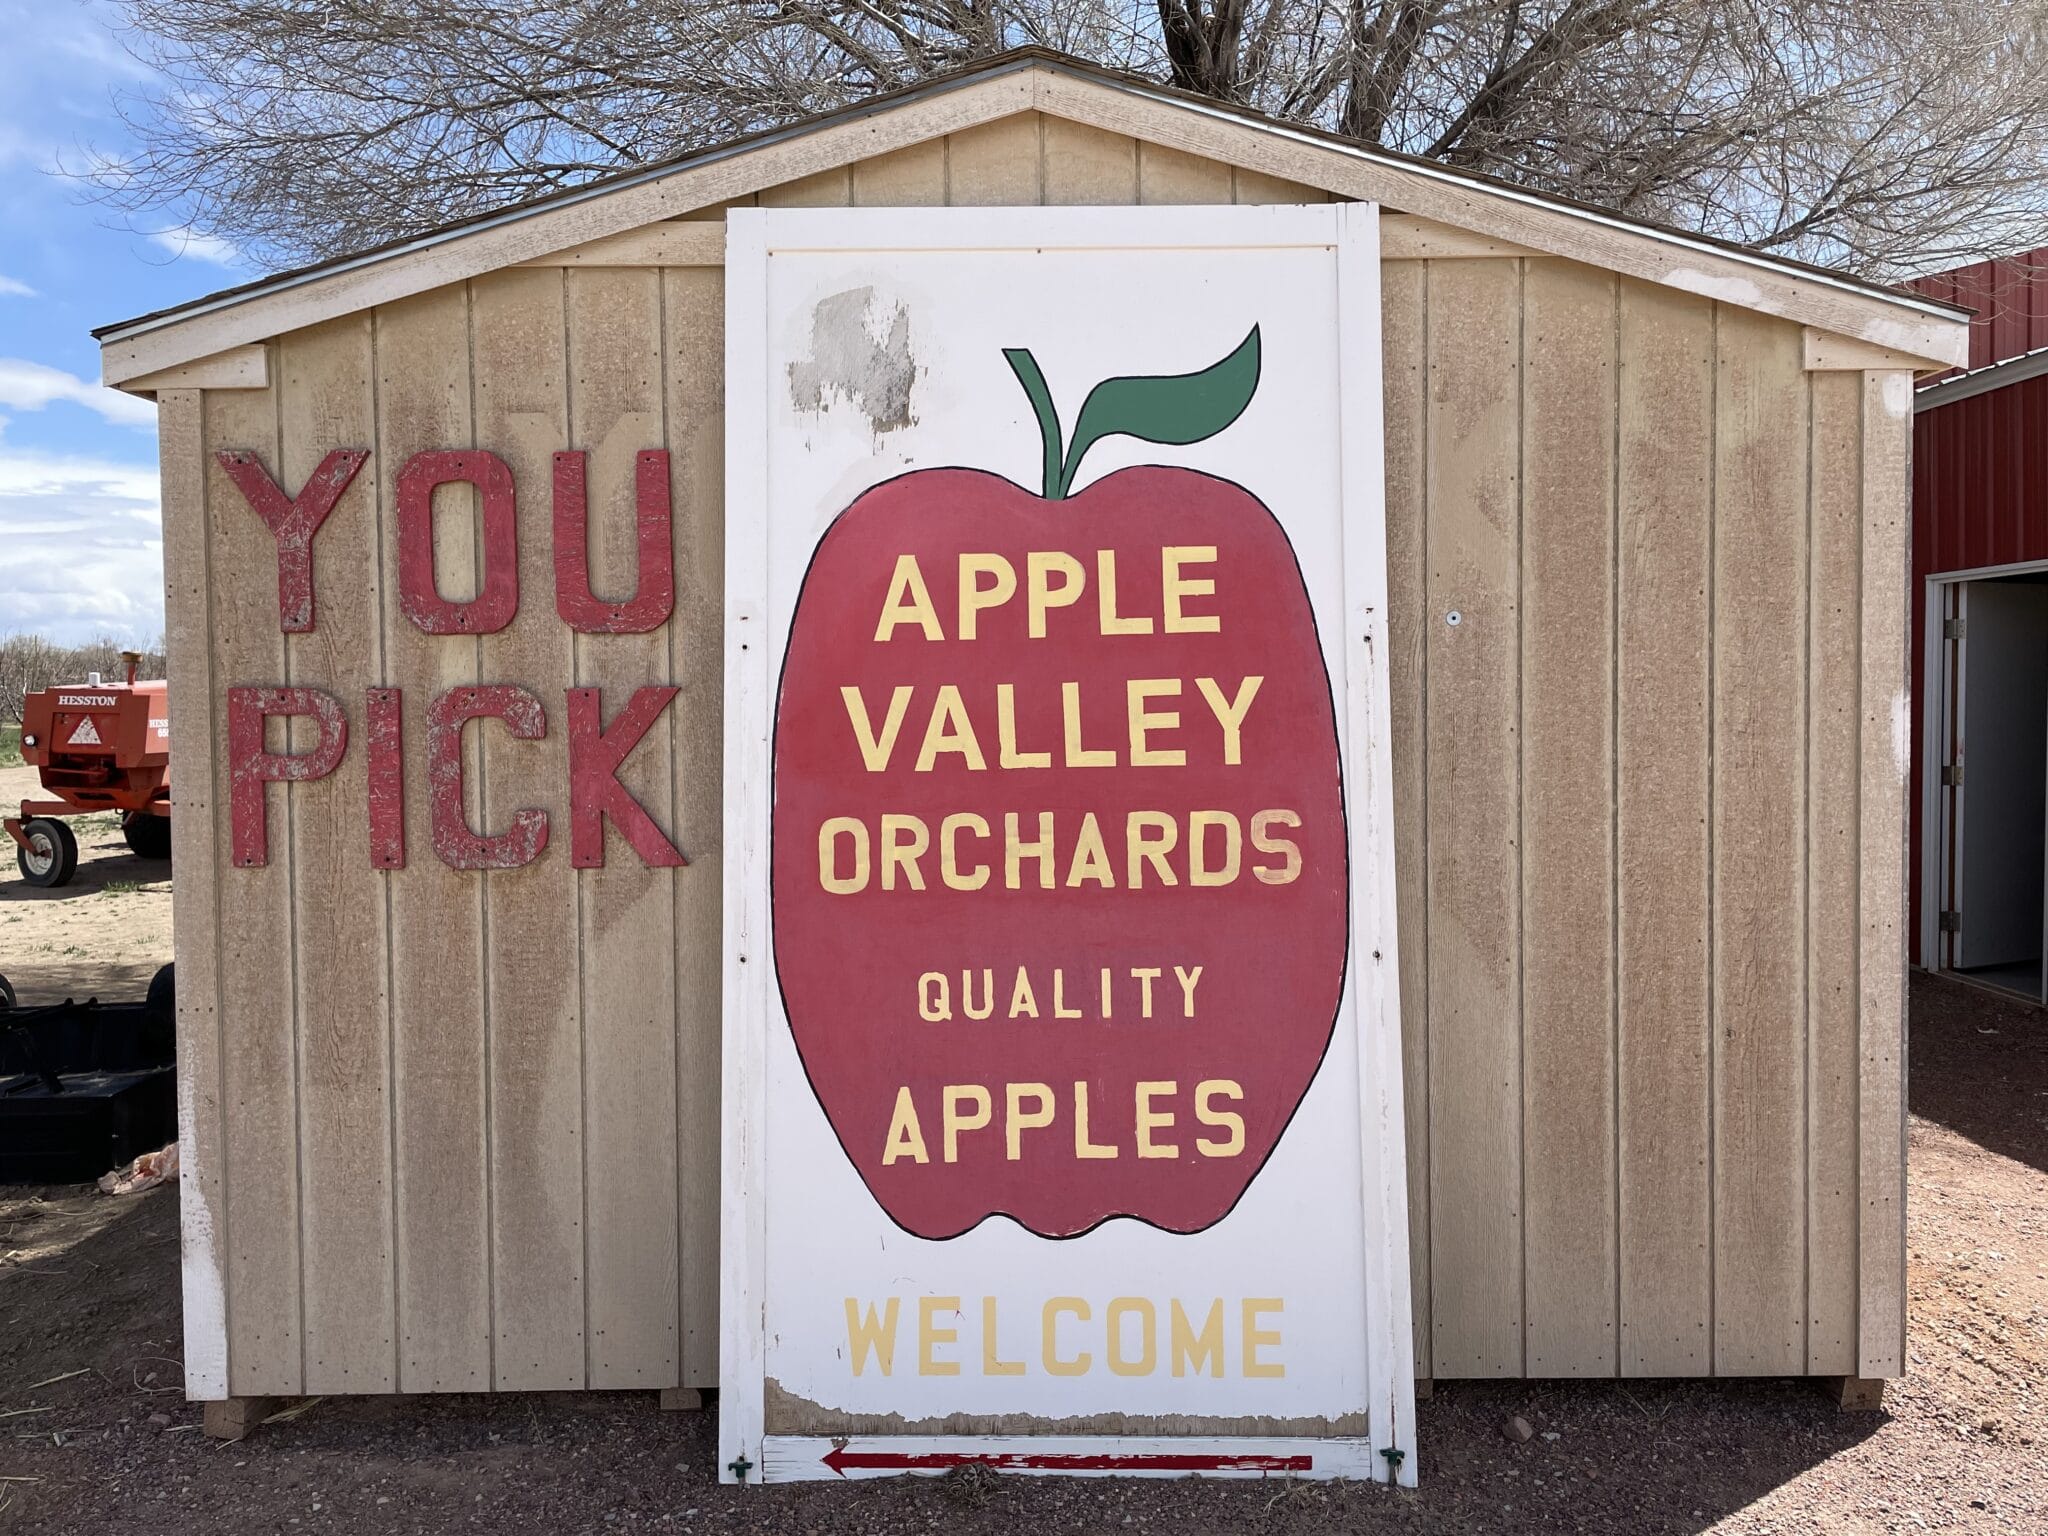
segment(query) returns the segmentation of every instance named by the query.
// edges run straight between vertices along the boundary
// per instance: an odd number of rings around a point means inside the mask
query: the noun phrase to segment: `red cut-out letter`
[[[315,616],[312,546],[316,533],[368,457],[368,449],[336,449],[329,452],[295,498],[288,498],[250,450],[222,450],[215,458],[276,538],[281,631],[292,633],[313,631]]]
[[[264,786],[270,781],[306,782],[326,777],[339,763],[347,746],[348,727],[338,699],[320,689],[231,686],[228,691],[232,847],[234,863],[241,868],[267,865],[267,806]],[[313,749],[303,754],[270,753],[265,746],[266,720],[272,716],[305,716],[315,720],[319,737]]]
[[[497,718],[517,740],[537,740],[546,737],[546,719],[541,701],[524,688],[504,685],[453,688],[437,696],[430,705],[428,756],[432,841],[437,856],[452,869],[513,869],[533,862],[547,846],[550,831],[547,812],[532,807],[514,811],[509,828],[500,834],[478,834],[468,824],[464,808],[463,727],[470,719]]]
[[[556,452],[553,462],[553,528],[557,612],[575,630],[585,633],[645,633],[666,623],[674,608],[674,588],[669,453],[665,450],[647,450],[636,455],[637,588],[632,598],[620,604],[598,599],[592,593],[589,573],[586,456],[582,451]]]
[[[405,866],[405,822],[402,747],[402,690],[375,686],[366,691],[366,726],[368,738],[368,812],[371,861],[374,868],[397,869]]]
[[[499,632],[510,623],[518,608],[516,496],[512,473],[502,459],[487,451],[425,451],[408,460],[397,479],[397,517],[402,610],[418,629],[430,634],[483,634]],[[433,498],[436,487],[458,481],[476,487],[481,510],[483,576],[476,597],[466,602],[451,602],[440,595],[435,571]]]
[[[568,748],[571,804],[571,863],[580,869],[604,866],[604,819],[608,817],[649,867],[682,867],[688,862],[618,780],[617,770],[680,689],[673,686],[649,686],[639,689],[607,730],[601,724],[601,690],[593,688],[568,689]]]

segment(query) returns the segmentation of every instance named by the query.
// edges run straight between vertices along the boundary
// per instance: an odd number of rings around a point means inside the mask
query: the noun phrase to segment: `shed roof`
[[[1431,161],[1270,119],[1247,109],[1115,73],[1062,54],[1033,48],[1011,51],[894,93],[320,263],[251,281],[190,303],[96,329],[106,383],[143,392],[157,386],[154,376],[278,334],[743,197],[761,190],[1023,112],[1036,111],[1409,213],[1536,252],[1573,259],[1843,335],[1927,367],[1955,366],[1967,360],[1966,313],[1942,302],[1702,236],[1675,231]]]

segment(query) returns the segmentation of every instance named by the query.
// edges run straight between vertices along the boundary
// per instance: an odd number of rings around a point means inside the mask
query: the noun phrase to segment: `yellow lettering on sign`
[[[1126,685],[1131,766],[1186,766],[1186,750],[1179,748],[1155,748],[1150,743],[1150,732],[1179,729],[1181,718],[1179,711],[1150,711],[1146,706],[1152,699],[1179,698],[1182,692],[1182,681],[1178,678],[1132,679]]]
[[[1061,1315],[1070,1315],[1082,1323],[1089,1321],[1092,1314],[1088,1303],[1081,1297],[1058,1297],[1047,1300],[1042,1310],[1042,1361],[1048,1375],[1076,1378],[1086,1374],[1092,1362],[1091,1355],[1086,1350],[1069,1359],[1060,1356],[1058,1348],[1058,1322]]]
[[[1026,1368],[1023,1361],[1012,1362],[1000,1360],[998,1353],[997,1324],[997,1298],[983,1297],[982,1317],[983,1375],[988,1376],[1016,1376],[1025,1374]]]
[[[1264,1313],[1279,1313],[1285,1304],[1280,1298],[1245,1298],[1241,1304],[1242,1354],[1242,1375],[1247,1378],[1282,1378],[1285,1374],[1284,1365],[1278,1362],[1267,1362],[1260,1359],[1258,1351],[1267,1346],[1279,1346],[1282,1341],[1280,1331],[1261,1329],[1257,1324]]]
[[[1173,1081],[1147,1081],[1136,1084],[1136,1128],[1137,1154],[1139,1158],[1176,1158],[1179,1153],[1179,1145],[1171,1143],[1155,1143],[1152,1136],[1153,1130],[1169,1128],[1174,1124],[1175,1116],[1169,1111],[1154,1110],[1151,1103],[1155,1097],[1171,1095],[1177,1091],[1177,1083]]]
[[[864,1318],[856,1298],[845,1298],[845,1307],[852,1372],[857,1377],[863,1374],[870,1355],[876,1357],[882,1376],[892,1375],[895,1338],[900,1311],[900,1298],[888,1297],[879,1319],[873,1302],[867,1305]]]
[[[1216,563],[1216,546],[1169,546],[1162,549],[1163,630],[1167,633],[1215,633],[1220,631],[1220,618],[1215,615],[1191,615],[1183,613],[1182,604],[1186,597],[1214,595],[1216,582],[1211,578],[1188,578],[1181,573],[1185,565]]]
[[[908,1086],[898,1088],[882,1160],[885,1168],[904,1156],[919,1164],[928,1164],[929,1158],[912,1095]]]
[[[882,772],[887,768],[914,692],[912,685],[898,685],[893,690],[880,732],[875,731],[860,688],[842,685],[841,694],[866,770],[872,773]]]
[[[992,1100],[989,1091],[983,1085],[946,1085],[942,1090],[942,1133],[944,1161],[948,1164],[958,1162],[958,1140],[961,1133],[985,1128],[991,1122]],[[971,1112],[964,1107],[973,1106]],[[907,1094],[907,1087],[900,1092]]]
[[[1206,1360],[1208,1375],[1219,1378],[1224,1374],[1224,1336],[1223,1303],[1221,1299],[1213,1300],[1199,1332],[1193,1329],[1181,1302],[1176,1298],[1171,1302],[1169,1320],[1172,1374],[1179,1378],[1191,1371],[1200,1375]]]
[[[957,1376],[960,1372],[959,1361],[937,1359],[936,1351],[939,1345],[949,1345],[957,1342],[957,1329],[938,1326],[937,1319],[941,1313],[958,1313],[961,1299],[954,1296],[939,1297],[920,1297],[919,1302],[919,1345],[918,1368],[920,1376]]]
[[[1023,1130],[1048,1127],[1055,1118],[1054,1097],[1049,1086],[1041,1083],[1012,1083],[1006,1085],[1006,1104],[1005,1127],[1007,1160],[1021,1161]],[[1020,1107],[1027,1095],[1035,1101],[1037,1108],[1027,1113]]]
[[[940,753],[958,754],[970,771],[985,771],[986,763],[957,685],[946,684],[939,687],[915,768],[919,772],[931,772]]]
[[[1143,1298],[1122,1297],[1111,1300],[1106,1313],[1106,1334],[1110,1369],[1115,1375],[1131,1377],[1151,1375],[1156,1367],[1157,1349],[1156,1309],[1151,1301]],[[1139,1322],[1140,1351],[1135,1358],[1125,1355],[1123,1348],[1123,1322],[1126,1317],[1135,1317]]]
[[[958,636],[962,641],[977,639],[977,621],[979,612],[1005,604],[1016,593],[1016,569],[1001,555],[962,553],[958,562]],[[985,587],[980,579],[984,576],[993,577]]]
[[[876,643],[889,640],[898,624],[915,623],[926,640],[939,641],[945,639],[915,554],[904,554],[897,558],[875,635]]]
[[[1225,1130],[1226,1134],[1220,1141],[1197,1136],[1196,1145],[1199,1152],[1206,1157],[1232,1157],[1241,1154],[1245,1144],[1245,1126],[1241,1115],[1229,1110],[1218,1110],[1213,1107],[1213,1099],[1226,1098],[1241,1102],[1244,1096],[1241,1086],[1232,1080],[1205,1080],[1197,1084],[1195,1115],[1200,1123]]]
[[[1032,552],[1027,555],[1027,606],[1028,632],[1031,638],[1044,638],[1046,634],[1046,613],[1049,608],[1070,606],[1078,601],[1085,587],[1085,571],[1078,560],[1065,552]],[[1064,578],[1057,586],[1050,580],[1055,573]]]

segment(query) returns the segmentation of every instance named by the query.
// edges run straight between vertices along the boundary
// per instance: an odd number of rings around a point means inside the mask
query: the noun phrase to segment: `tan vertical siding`
[[[1429,996],[1426,807],[1427,769],[1424,732],[1427,508],[1425,467],[1428,453],[1427,266],[1419,262],[1388,262],[1381,267],[1391,716],[1410,1237],[1411,1292],[1418,1376],[1431,1375]]]
[[[1807,393],[1798,334],[1790,327],[1724,306],[1718,320],[1714,542],[1713,890],[1715,1369],[1719,1374],[1785,1374],[1803,1370],[1805,1337],[1805,882],[1807,510]]]
[[[443,690],[479,681],[475,636],[423,634],[405,615],[400,599],[396,476],[408,459],[419,451],[476,446],[468,291],[458,285],[377,311],[378,409],[375,449],[360,479],[373,482],[389,591],[383,614],[383,667],[362,683],[390,681],[402,687],[407,865],[382,877],[390,905],[390,985],[395,1107],[398,1389],[411,1392],[485,1390],[491,1385],[491,1241],[482,880],[475,874],[449,869],[433,852],[427,728],[430,703]],[[433,496],[436,588],[453,601],[474,597],[480,583],[477,493],[467,484],[448,484]],[[477,742],[498,726],[485,722],[464,732],[465,812],[481,827]]]
[[[1911,627],[1907,617],[1911,376],[1902,372],[1873,372],[1863,375],[1863,503],[1861,747],[1863,795],[1859,876],[1861,896],[1859,1122],[1859,1374],[1870,1377],[1898,1375],[1905,1369],[1905,922],[1905,793],[1909,745],[1906,648]]]
[[[567,1389],[586,1382],[582,968],[576,921],[576,873],[567,862],[560,801],[568,767],[561,687],[572,674],[574,640],[555,612],[549,487],[553,453],[575,445],[568,431],[565,274],[555,269],[497,273],[471,282],[468,301],[477,438],[506,460],[521,491],[520,606],[509,627],[478,640],[480,678],[532,686],[555,721],[546,739],[520,742],[494,723],[476,727],[482,766],[479,826],[501,831],[522,807],[554,807],[550,850],[528,867],[482,874],[486,994],[489,999],[489,1257],[492,1385],[499,1389]],[[621,508],[591,501],[592,519],[615,519]],[[416,857],[433,859],[432,850],[415,841]]]
[[[675,879],[679,1237],[681,1248],[682,1383],[707,1386],[717,1382],[722,921],[722,727],[724,359],[722,268],[674,269],[663,274],[668,439],[672,460],[677,611],[669,630],[669,677],[682,689],[675,701],[674,836],[691,865]]]
[[[1616,1359],[1614,860],[1615,281],[1597,269],[1555,261],[1526,262],[1523,299],[1521,711],[1523,1165],[1528,1375],[1613,1375]]]
[[[649,868],[607,823],[604,866],[576,871],[578,918],[583,967],[587,1384],[593,1387],[659,1387],[678,1381],[679,1335],[675,1065],[674,908],[670,872]],[[636,455],[666,441],[661,280],[654,270],[632,268],[567,272],[569,441],[587,453],[592,590],[624,596],[638,587],[634,516]],[[669,681],[667,637],[655,635],[581,635],[575,641],[576,683],[601,688],[601,715],[608,725],[640,687]],[[665,714],[624,763],[618,778],[660,826],[673,828],[673,715]],[[565,704],[557,692],[545,698],[551,712]],[[566,841],[569,828],[558,820],[555,837]]]
[[[1523,1217],[1520,915],[1520,650],[1522,271],[1517,259],[1431,263],[1428,329],[1426,703],[1429,1058],[1433,1367],[1441,1376],[1520,1375],[1523,1370]]]
[[[290,795],[299,1071],[305,1392],[383,1392],[395,1389],[390,1114],[385,914],[380,879],[367,858],[367,758],[363,687],[378,674],[382,596],[373,485],[361,483],[326,522],[314,547],[316,629],[289,637],[287,667],[292,683],[334,694],[349,722],[353,747],[327,779],[293,788]],[[310,478],[330,449],[360,447],[375,432],[371,316],[362,313],[286,337],[278,349],[281,483],[295,489]]]
[[[225,1266],[226,1387],[238,1393],[713,1385],[717,1369],[723,274],[715,267],[506,270],[275,342],[271,389],[163,396],[178,783],[180,1033],[197,1167],[187,1192]],[[1418,1369],[1441,1377],[1896,1372],[1903,1362],[1901,726],[1905,600],[1905,376],[1803,373],[1798,327],[1561,260],[1484,253],[1387,262],[1383,298],[1395,791]],[[1028,112],[762,192],[764,206],[1326,201],[1321,190]],[[506,459],[519,487],[521,605],[511,626],[489,637],[425,637],[398,609],[393,477],[414,451],[475,444]],[[554,613],[550,478],[554,451],[588,451],[593,585],[607,596],[635,589],[634,454],[670,450],[678,610],[655,635],[571,637]],[[270,867],[229,867],[224,688],[288,680],[336,691],[357,732],[344,768],[327,781],[272,790]],[[549,736],[525,743],[484,721],[465,743],[471,821],[495,830],[525,805],[549,810],[551,846],[526,869],[458,874],[432,853],[425,710],[438,689],[476,680],[527,685],[548,708]],[[623,776],[691,864],[651,871],[611,832],[603,870],[569,866],[565,688],[600,685],[607,721],[645,684],[682,690]],[[328,446],[374,449],[318,541],[319,630],[278,634],[272,537],[209,455],[247,447],[295,491]],[[409,867],[370,872],[364,813],[363,688],[404,684]],[[474,494],[444,489],[435,534],[443,592],[464,597],[477,582]]]
[[[298,1394],[303,1386],[299,1158],[294,960],[293,852],[287,801],[297,786],[268,786],[269,859],[261,868],[233,866],[226,761],[215,762],[216,850],[222,893],[218,964],[223,1110],[227,1314],[230,1384],[233,1391],[257,1395]],[[218,745],[226,741],[228,687],[286,681],[284,637],[280,634],[273,537],[211,454],[222,449],[247,449],[278,475],[278,403],[274,387],[260,391],[209,392],[206,402],[207,486],[213,670],[212,732]],[[363,515],[366,492],[352,485],[333,515]]]
[[[1860,663],[1862,379],[1855,373],[1812,374],[1811,521],[1808,664],[1809,810],[1807,1005],[1807,1328],[1805,1369],[1813,1374],[1856,1375],[1858,962],[1859,722]]]
[[[1626,1376],[1699,1375],[1711,1370],[1712,1267],[1711,1262],[1708,792],[1715,308],[1710,302],[1624,280],[1620,288],[1618,463],[1619,522],[1616,788],[1618,980],[1617,1192],[1620,1370]]]

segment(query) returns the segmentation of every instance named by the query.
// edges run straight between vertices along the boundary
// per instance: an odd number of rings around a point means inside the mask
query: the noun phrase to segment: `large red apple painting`
[[[1072,492],[1083,454],[1108,435],[1183,446],[1222,432],[1253,400],[1262,362],[1257,328],[1226,359],[1196,374],[1109,379],[1088,394],[1069,443],[1031,353],[1004,354],[1033,403],[1045,446],[1041,495],[978,468],[923,469],[872,487],[836,518],[816,548],[793,615],[777,704],[773,755],[772,904],[777,974],[794,1042],[818,1102],[868,1189],[897,1224],[921,1238],[951,1238],[1000,1213],[1043,1237],[1073,1237],[1117,1216],[1188,1234],[1224,1218],[1268,1161],[1328,1049],[1344,984],[1348,926],[1347,842],[1334,700],[1308,593],[1285,530],[1251,487],[1171,464],[1124,468]]]

